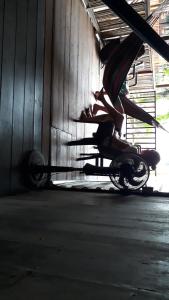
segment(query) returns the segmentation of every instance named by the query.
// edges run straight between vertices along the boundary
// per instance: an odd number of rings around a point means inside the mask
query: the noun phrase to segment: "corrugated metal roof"
[[[108,39],[116,38],[119,37],[123,37],[127,35],[131,32],[131,30],[128,25],[127,25],[109,8],[100,0],[82,0],[85,4],[85,6],[88,11],[91,18],[93,24],[100,36],[103,42]],[[147,16],[147,2],[146,0],[128,1],[130,0],[126,1],[131,4],[131,6],[144,18],[148,17]]]

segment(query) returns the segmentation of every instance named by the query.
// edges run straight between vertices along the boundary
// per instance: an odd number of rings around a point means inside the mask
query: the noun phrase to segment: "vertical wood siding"
[[[77,165],[75,159],[80,152],[84,152],[84,147],[67,147],[63,144],[67,141],[83,137],[88,134],[90,127],[91,126],[73,122],[71,118],[78,118],[82,109],[91,103],[91,91],[93,91],[99,87],[100,75],[100,68],[95,46],[95,39],[93,29],[89,18],[80,0],[55,0],[54,19],[53,54],[53,67],[52,90],[52,119],[51,138],[52,164],[63,165]],[[65,178],[65,175],[60,175],[56,178]],[[77,166],[81,166],[79,162]]]
[[[88,134],[89,125],[73,123],[72,118],[79,118],[80,111],[91,102],[91,91],[98,88],[100,76],[99,63],[95,47],[95,41],[93,29],[89,18],[80,0],[0,0],[0,146],[0,195],[24,190],[20,170],[20,164],[25,153],[33,149],[42,150],[47,160],[51,154],[52,164],[65,165],[75,165],[75,159],[80,152],[84,152],[83,148],[67,147],[63,144],[70,140],[83,137]],[[69,178],[69,175],[61,175],[56,178]]]
[[[45,13],[45,36],[44,57],[44,93],[43,97],[44,99],[43,103],[42,118],[42,152],[45,158],[46,162],[46,163],[50,164],[51,144],[50,140],[51,122],[51,94],[52,72],[52,63],[53,65],[52,59],[53,49],[52,45],[53,41],[53,16],[54,0],[47,0],[46,2]]]
[[[0,146],[0,194],[9,193],[23,189],[19,168],[22,156],[26,152],[34,148],[41,150],[42,105],[43,103],[43,70],[44,48],[44,23],[45,0],[0,0]]]

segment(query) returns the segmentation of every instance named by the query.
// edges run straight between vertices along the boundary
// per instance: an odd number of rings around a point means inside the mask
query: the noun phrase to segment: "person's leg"
[[[124,114],[124,108],[122,104],[121,97],[121,96],[120,94],[114,104],[115,109],[122,114]]]
[[[116,104],[117,106],[121,111],[120,113],[115,107],[114,107],[109,104],[106,100],[104,96],[104,92],[100,91],[102,92],[96,92],[95,95],[95,99],[101,101],[104,106],[107,110],[107,111],[110,116],[114,120],[116,128],[117,131],[121,132],[122,125],[124,117],[123,116],[123,111],[124,113],[123,107],[121,103],[119,96],[118,98],[119,98]]]
[[[106,113],[108,113],[108,112],[107,108],[102,105],[96,104],[94,104],[92,110],[92,115],[95,116],[96,115],[98,111],[102,111]]]
[[[120,93],[115,102],[112,98],[111,101],[112,104],[113,102],[113,106],[116,110],[122,114],[124,114],[124,108],[121,100],[121,96],[123,97],[122,93]],[[106,92],[102,87],[101,91],[97,91],[94,93],[93,94],[94,97],[96,101],[101,101],[103,103],[102,95],[103,96],[108,94]],[[113,108],[112,107],[111,105],[109,105],[109,109]],[[105,101],[107,102],[106,99]],[[107,104],[108,106],[108,103]]]
[[[114,121],[112,117],[108,114],[101,115],[90,117],[87,116],[84,111],[82,111],[79,119],[75,121],[87,123],[97,123],[112,122],[114,123]]]

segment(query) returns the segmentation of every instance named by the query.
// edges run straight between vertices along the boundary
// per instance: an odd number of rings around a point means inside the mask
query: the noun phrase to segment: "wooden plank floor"
[[[169,299],[169,198],[147,197],[130,195],[126,196],[115,194],[63,191],[47,191],[33,192],[23,195],[0,198],[0,299],[24,300],[53,299],[61,300],[92,299],[102,300],[117,299],[123,300],[134,299],[138,300],[149,299],[153,300],[160,299]]]

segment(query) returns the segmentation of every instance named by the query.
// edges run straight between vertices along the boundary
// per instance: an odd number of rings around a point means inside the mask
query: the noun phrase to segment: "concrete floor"
[[[169,198],[115,195],[115,194],[62,191],[41,191],[15,196],[0,198],[0,300],[35,300],[71,299],[76,300],[91,299],[104,300],[115,299],[126,300],[133,299],[138,300],[149,299],[153,300],[160,299],[169,299]]]

